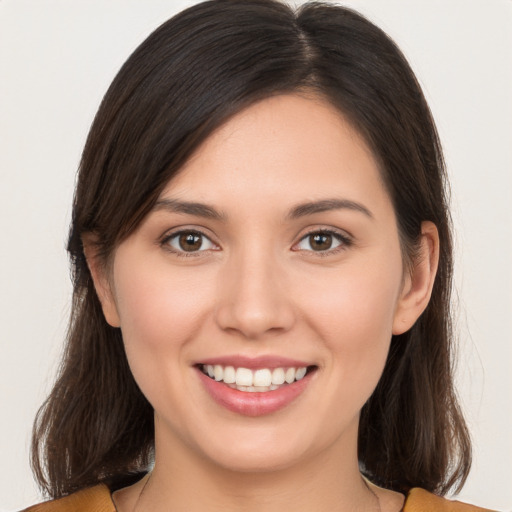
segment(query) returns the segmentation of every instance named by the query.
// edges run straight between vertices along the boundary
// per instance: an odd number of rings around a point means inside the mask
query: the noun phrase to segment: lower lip
[[[196,369],[200,378],[207,391],[216,403],[231,411],[242,415],[254,417],[266,415],[277,411],[285,407],[295,400],[303,393],[310,382],[313,372],[308,373],[304,378],[291,384],[284,385],[276,390],[264,392],[245,392],[234,389],[223,383],[216,381],[203,373],[200,369]]]

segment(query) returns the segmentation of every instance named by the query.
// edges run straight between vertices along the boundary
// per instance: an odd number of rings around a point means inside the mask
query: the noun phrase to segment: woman
[[[463,485],[470,466],[470,442],[454,393],[451,374],[449,297],[451,274],[451,239],[444,187],[443,159],[430,113],[419,87],[403,56],[385,34],[359,15],[339,7],[311,4],[294,13],[280,2],[260,1],[209,1],[184,11],[154,32],[130,57],[106,94],[86,143],[77,185],[69,247],[74,267],[75,293],[69,339],[61,374],[38,418],[34,434],[34,469],[41,485],[54,500],[32,510],[116,510],[120,512],[199,509],[296,510],[472,510],[436,497]]]

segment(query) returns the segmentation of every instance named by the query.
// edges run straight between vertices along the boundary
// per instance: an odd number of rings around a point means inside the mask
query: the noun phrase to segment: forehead
[[[335,107],[318,97],[290,94],[267,98],[247,108],[233,117],[216,131],[202,144],[177,175],[168,184],[163,193],[163,197],[170,195],[187,199],[225,202],[228,197],[270,201],[273,197],[278,196],[283,204],[305,200],[315,200],[341,193],[347,200],[354,196],[361,196],[365,191],[375,193],[371,201],[382,200],[386,195],[377,162],[368,146],[360,135]]]

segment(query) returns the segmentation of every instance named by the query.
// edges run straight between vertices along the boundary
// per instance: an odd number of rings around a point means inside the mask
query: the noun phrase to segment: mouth
[[[214,381],[224,384],[230,388],[239,391],[249,393],[263,393],[275,391],[292,384],[303,379],[309,374],[315,371],[317,367],[315,365],[294,367],[258,368],[254,369],[216,364],[199,364],[197,366],[200,371]]]
[[[308,365],[303,362],[280,358],[266,357],[251,359],[235,356],[227,360],[213,359],[194,365],[199,379],[207,393],[216,403],[229,411],[249,417],[264,416],[288,407],[292,403],[298,400],[312,384],[318,369],[317,365]]]

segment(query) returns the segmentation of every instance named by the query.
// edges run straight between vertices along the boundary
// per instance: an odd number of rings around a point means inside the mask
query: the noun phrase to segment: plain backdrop
[[[71,290],[65,246],[75,174],[86,134],[100,101],[114,75],[133,49],[156,27],[180,9],[194,2],[162,0],[0,0],[0,328],[0,512],[17,510],[40,499],[29,469],[28,445],[32,421],[53,380],[66,329]],[[457,266],[456,271],[458,323],[460,349],[458,375],[460,394],[474,440],[474,468],[459,499],[502,510],[512,510],[512,81],[512,0],[356,0],[342,3],[357,8],[389,33],[398,43],[415,69],[437,121],[452,182],[453,217],[456,229]]]

